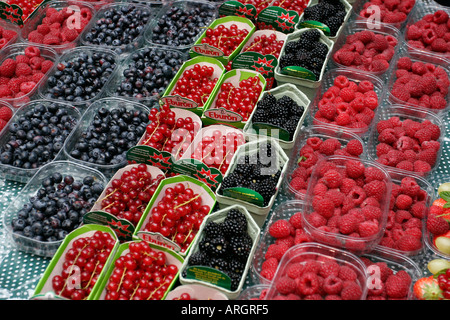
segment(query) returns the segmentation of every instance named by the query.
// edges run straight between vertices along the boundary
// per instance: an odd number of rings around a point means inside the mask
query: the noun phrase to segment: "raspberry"
[[[291,180],[290,185],[291,188],[297,191],[306,190],[307,186],[307,181],[302,177],[296,177]]]
[[[427,218],[426,225],[429,232],[435,235],[441,235],[449,231],[450,229],[449,223],[444,218],[437,216],[433,214],[429,214]]]
[[[9,107],[3,106],[4,107],[0,107],[0,119],[6,121],[6,122],[10,120],[13,114],[13,112]]]
[[[360,156],[362,153],[363,155],[364,148],[360,141],[359,141],[356,139],[351,139],[347,144],[346,148],[348,153],[349,153],[354,156]]]
[[[372,180],[364,185],[363,188],[366,193],[368,197],[373,197],[378,200],[380,200],[385,196],[386,186],[385,182],[380,180]]]
[[[342,280],[336,276],[335,275],[331,275],[327,277],[326,277],[322,285],[323,289],[327,295],[336,295],[340,293],[342,289],[343,285]]]
[[[412,62],[410,58],[408,57],[400,57],[397,62],[397,68],[399,69],[403,69],[409,71],[411,70],[412,66]]]
[[[323,103],[319,103],[318,107],[320,114],[324,117],[329,120],[334,120],[336,113],[336,106],[332,103],[327,102]]]
[[[348,213],[344,215],[339,218],[338,223],[339,232],[345,235],[348,235],[358,230],[358,220],[355,215],[349,214]]]
[[[267,260],[271,258],[275,258],[279,261],[280,261],[285,252],[289,249],[289,247],[283,244],[271,244],[267,249],[267,250],[264,257]]]
[[[379,229],[379,225],[377,221],[376,220],[373,220],[369,221],[365,221],[359,224],[358,229],[358,231],[361,237],[370,237],[378,233]]]
[[[289,219],[290,224],[296,229],[301,229],[303,228],[302,221],[302,213],[300,212],[296,212],[298,213],[293,214]]]
[[[278,279],[277,280],[275,286],[277,291],[282,294],[286,295],[294,292],[296,288],[296,282],[291,278],[287,276],[283,276]]]
[[[411,206],[413,202],[413,199],[408,195],[404,194],[400,194],[396,199],[395,201],[395,205],[398,209],[405,210],[409,209]]]
[[[449,16],[447,12],[443,10],[437,10],[433,15],[433,22],[437,23],[435,24],[440,24],[447,23],[449,19]]]
[[[42,62],[41,67],[41,72],[45,74],[53,67],[53,62],[50,60],[46,60]]]
[[[431,149],[426,149],[419,152],[417,156],[417,159],[420,160],[427,162],[430,166],[434,166],[436,164],[437,156],[436,150],[429,148]]]
[[[15,74],[16,68],[16,62],[14,59],[8,58],[4,60],[0,67],[0,75],[4,77],[10,78]]]
[[[27,76],[31,74],[32,73],[32,69],[31,68],[28,64],[24,63],[17,63],[16,66],[15,75],[18,77],[23,76]]]
[[[375,219],[378,220],[382,218],[382,211],[379,207],[371,205],[365,205],[361,210],[361,211],[364,216],[366,220],[371,220]]]
[[[438,95],[434,95],[430,97],[430,108],[440,110],[445,109],[447,104],[446,99],[441,96]]]
[[[431,136],[432,134],[428,129],[427,131],[426,127],[415,132],[414,136],[415,140],[416,138],[421,145],[423,142],[431,140]]]
[[[260,275],[264,278],[270,281],[273,280],[274,277],[277,270],[276,268],[272,269],[265,269],[261,271]]]
[[[34,81],[28,81],[20,84],[20,92],[25,93],[23,94],[27,94],[29,93],[35,88],[36,84]]]
[[[359,161],[355,160],[348,160],[345,165],[346,169],[347,176],[354,179],[361,177],[364,173],[365,171],[365,167],[363,163]]]
[[[340,294],[342,299],[345,300],[360,300],[362,296],[362,290],[360,286],[356,283],[352,281],[350,282],[345,280],[343,288]]]
[[[394,275],[389,276],[385,283],[385,287],[387,296],[390,298],[406,298],[408,295],[409,291],[410,281],[407,279],[403,277],[396,274]]]
[[[351,102],[354,98],[355,100],[355,91],[347,87],[346,88],[342,88],[339,95],[345,102]]]
[[[43,38],[42,43],[46,45],[60,45],[61,43],[60,38],[56,35],[52,33],[47,33]]]
[[[397,242],[397,246],[399,250],[408,252],[409,251],[414,251],[418,250],[422,248],[422,243],[421,239],[418,239],[417,237],[409,235],[404,235],[404,236],[400,238]]]
[[[357,35],[359,40],[365,44],[372,42],[375,38],[375,33],[369,30],[363,30],[365,31],[357,32],[356,35]]]
[[[350,66],[352,63],[355,57],[355,55],[353,52],[345,50],[346,49],[339,49],[333,56],[333,57],[336,62],[341,64],[345,66]]]
[[[289,221],[282,219],[280,219],[271,224],[269,228],[269,234],[273,237],[279,239],[277,238],[282,238],[287,237],[293,233],[293,227],[289,222]]]
[[[329,218],[334,214],[334,208],[335,208],[334,204],[332,200],[328,198],[323,198],[313,202],[313,207],[316,212],[324,217],[328,219]]]
[[[369,71],[376,72],[382,72],[388,69],[390,65],[386,58],[384,59],[379,59],[373,60],[369,68]]]
[[[75,40],[78,36],[78,32],[74,29],[71,29],[66,27],[62,29],[61,34],[61,38],[63,42],[71,42]]]
[[[339,140],[332,138],[328,138],[330,139],[327,139],[320,144],[319,151],[322,154],[328,156],[333,155],[335,151],[341,147]]]
[[[340,265],[335,261],[331,261],[333,260],[329,261],[326,261],[322,263],[321,262],[320,268],[318,272],[318,274],[324,278],[331,276],[337,277],[339,273],[340,267]]]
[[[318,213],[317,212],[313,212],[307,216],[307,219],[310,225],[311,224],[314,228],[318,228],[327,224],[327,219]]]
[[[305,272],[298,278],[297,283],[297,290],[300,294],[305,296],[314,294],[319,292],[319,281],[318,277],[315,273],[311,272]]]
[[[0,85],[0,97],[6,97],[4,98],[11,97],[13,93],[9,88],[7,85]]]
[[[443,53],[447,52],[447,42],[442,38],[436,38],[431,44],[431,50],[437,52],[443,52]]]

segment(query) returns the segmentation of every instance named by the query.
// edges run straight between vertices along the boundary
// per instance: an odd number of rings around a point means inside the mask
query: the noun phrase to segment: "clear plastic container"
[[[400,271],[406,271],[412,280],[409,286],[409,290],[405,300],[415,300],[415,296],[413,290],[414,283],[420,278],[422,277],[422,272],[417,263],[408,257],[385,248],[380,248],[376,247],[372,252],[365,254],[360,257],[362,261],[366,264],[366,268],[368,273],[367,284],[368,289],[367,300],[371,300],[377,295],[372,295],[372,288],[376,291],[376,287],[372,287],[377,284],[376,281],[381,281],[378,277],[380,271],[372,264],[382,263],[387,265],[393,272],[395,274]]]
[[[364,179],[367,168],[373,168],[378,171],[381,179],[377,179],[385,185],[384,191],[380,195],[374,196],[365,190],[366,198],[370,196],[374,198],[378,201],[380,212],[372,219],[368,219],[364,216],[359,215],[357,220],[351,220],[353,224],[352,231],[341,232],[341,224],[339,221],[353,209],[357,210],[362,208],[363,201],[358,201],[359,193],[350,195],[350,190],[339,205],[334,204],[333,208],[334,212],[331,216],[325,216],[315,211],[318,207],[315,206],[316,201],[324,197],[315,187],[320,181],[324,184],[323,178],[320,173],[321,167],[325,165],[335,165],[337,171],[342,170],[346,170],[346,163],[350,160],[355,160],[354,158],[345,156],[332,156],[319,160],[312,173],[305,199],[304,213],[302,216],[304,229],[315,241],[321,243],[354,253],[358,255],[371,251],[374,247],[378,245],[385,231],[389,211],[390,197],[392,186],[391,178],[387,170],[382,166],[372,161],[361,159],[357,160],[364,166],[364,173],[356,179]],[[361,227],[362,223],[371,224],[370,233]],[[339,220],[333,220],[337,215],[341,215]],[[376,226],[373,225],[371,220],[376,220]],[[328,185],[328,189],[335,188]],[[346,203],[345,198],[351,201]],[[359,231],[364,230],[363,234]],[[360,213],[352,213],[357,215]]]
[[[257,285],[252,285],[245,288],[236,299],[237,300],[248,301],[263,300],[270,286],[261,284],[255,284]]]
[[[184,51],[189,50],[190,48],[201,35],[203,32],[202,28],[206,28],[218,15],[217,10],[217,5],[211,2],[205,1],[199,1],[189,0],[187,1],[176,1],[169,3],[165,4],[158,14],[154,18],[149,25],[147,30],[145,33],[145,39],[147,44],[154,46],[154,45],[159,46],[166,48],[176,49]],[[167,19],[166,15],[168,12],[173,7],[179,8],[183,10],[190,10],[198,8],[202,11],[207,12],[214,12],[213,16],[209,18],[204,21],[204,27],[201,28],[197,35],[193,38],[191,43],[184,45],[175,46],[159,44],[153,40],[154,30],[158,25],[158,21],[161,19]]]
[[[264,274],[263,269],[264,262],[273,257],[271,256],[266,256],[271,246],[283,241],[279,241],[269,233],[269,229],[272,225],[274,223],[279,220],[285,220],[289,221],[291,217],[298,213],[302,214],[305,203],[299,200],[293,201],[286,201],[273,208],[272,214],[263,227],[260,239],[255,252],[250,271],[250,276],[253,282],[258,284],[267,285],[271,283],[272,279]],[[293,237],[292,242],[286,241],[285,244],[291,244],[290,248],[296,244],[307,242],[308,236],[304,236],[304,231],[301,226],[293,225],[295,232],[299,236],[296,240],[296,235],[290,235]],[[280,259],[276,258],[278,262],[277,266],[280,266]],[[302,238],[300,238],[300,233],[302,234]]]
[[[312,122],[314,125],[323,126],[328,126],[334,128],[342,128],[352,132],[362,137],[362,138],[367,134],[374,123],[375,118],[385,95],[384,88],[384,84],[382,80],[376,76],[366,72],[359,71],[343,68],[336,69],[332,69],[326,72],[320,85],[317,89],[314,99],[312,100],[310,109]],[[368,81],[373,84],[375,93],[377,94],[378,100],[378,107],[372,110],[372,121],[364,127],[358,127],[356,128],[352,127],[352,123],[346,126],[341,126],[335,123],[330,122],[328,123],[317,118],[316,115],[319,110],[319,105],[328,89],[334,85],[334,81],[339,76],[345,76],[348,80],[357,84],[361,83],[363,81]],[[349,107],[351,107],[351,103],[349,103]],[[363,109],[360,113],[364,113]]]
[[[352,253],[325,245],[314,243],[304,243],[292,247],[284,254],[276,273],[274,279],[271,283],[264,300],[284,300],[289,298],[300,299],[313,297],[323,299],[331,298],[331,296],[340,296],[340,294],[323,294],[319,293],[320,289],[313,290],[317,293],[310,294],[310,297],[298,293],[302,291],[297,285],[295,291],[290,293],[280,292],[277,284],[280,279],[287,276],[290,268],[303,267],[314,264],[321,266],[328,262],[337,263],[340,268],[350,268],[357,277],[353,280],[348,280],[359,286],[360,290],[359,295],[345,296],[341,299],[360,300],[365,300],[367,295],[367,280],[366,267],[360,258]],[[319,281],[318,288],[322,287]],[[302,279],[301,276],[294,279]],[[314,287],[310,286],[312,292]],[[306,280],[301,280],[308,282],[307,277]],[[292,277],[292,273],[289,273]]]
[[[159,4],[151,2],[141,3],[115,2],[104,5],[100,8],[92,19],[92,23],[84,29],[80,37],[82,46],[92,46],[110,49],[110,50],[114,51],[121,56],[123,56],[140,48],[144,42],[144,34],[153,17],[158,13],[161,7]],[[104,43],[98,45],[88,40],[87,35],[91,32],[99,20],[106,19],[105,15],[113,10],[119,10],[125,7],[129,7],[133,10],[138,10],[148,14],[148,21],[144,23],[142,21],[141,24],[142,30],[128,43],[116,46],[112,44],[109,45]]]
[[[0,51],[0,65],[7,59],[11,58],[15,59],[16,56],[25,54],[25,49],[29,47],[33,47],[37,48],[40,52],[41,57],[51,61],[55,64],[58,58],[58,54],[52,48],[40,45],[31,44],[24,42],[12,44]],[[46,78],[50,74],[51,70],[48,70],[45,74],[46,76],[40,79],[36,84],[31,91],[21,96],[13,98],[2,98],[1,100],[8,103],[15,108],[19,108],[28,102],[32,99],[34,99],[39,87],[46,82]]]
[[[382,35],[386,37],[392,37],[398,41],[396,47],[395,45],[394,50],[403,43],[400,35],[400,31],[394,27],[388,24],[380,23],[378,28],[374,29],[369,28],[366,22],[360,21],[355,21],[347,24],[344,29],[340,35],[336,40],[333,51],[329,60],[330,64],[333,68],[346,68],[354,70],[357,72],[364,71],[376,76],[386,82],[390,76],[389,68],[384,71],[367,71],[364,66],[356,67],[345,66],[340,63],[336,62],[334,58],[334,54],[346,43],[348,37],[362,31],[370,31],[377,35]],[[388,62],[392,61],[392,58],[388,61]]]
[[[127,163],[126,157],[121,163],[115,164],[108,163],[104,165],[92,163],[75,158],[71,156],[71,151],[74,150],[79,139],[85,135],[88,129],[93,122],[100,108],[106,108],[110,111],[114,109],[124,108],[128,111],[139,111],[148,114],[149,112],[149,108],[139,103],[119,98],[103,98],[94,102],[83,114],[79,124],[67,139],[67,141],[64,147],[64,155],[71,161],[95,168],[104,174],[108,177],[112,177],[118,169],[124,167]],[[138,140],[136,142],[137,145]]]
[[[450,80],[450,71],[449,62],[447,59],[434,55],[428,55],[426,56],[422,53],[415,51],[407,51],[405,44],[404,46],[400,47],[398,51],[391,64],[391,71],[390,69],[391,76],[387,82],[386,93],[386,97],[388,101],[392,104],[403,104],[423,109],[428,110],[435,113],[441,117],[445,117],[450,109],[450,91],[445,95],[446,105],[443,109],[436,109],[420,105],[415,102],[402,101],[399,98],[392,95],[391,92],[396,81],[397,77],[395,74],[397,70],[397,64],[398,60],[402,57],[409,57],[413,63],[416,62],[420,62],[426,64],[431,64],[435,66],[443,69],[447,74]]]
[[[372,4],[372,10],[367,11],[367,13],[361,12],[371,5],[371,1],[365,0],[356,0],[353,4],[353,10],[354,14],[351,20],[364,21],[376,27],[379,26],[378,21],[377,21],[381,15],[380,9],[378,8],[376,4]],[[400,30],[402,30],[406,23],[406,21],[411,12],[420,0],[415,0],[413,6],[408,5],[405,9],[405,11],[409,11],[404,20],[396,22],[387,22],[382,18],[385,21],[380,21],[383,23],[389,24]],[[381,0],[382,4],[384,4],[385,0]]]
[[[115,2],[115,0],[84,0],[82,1],[87,2],[91,4],[97,11],[104,6],[109,4]]]
[[[332,35],[326,36],[333,41],[336,41],[339,37],[340,35],[343,31],[352,14],[352,6],[349,2],[349,1],[344,0],[340,0],[340,2],[344,5],[346,12],[346,14],[342,23],[340,27],[337,31],[335,35],[331,36]],[[299,23],[295,26],[296,30],[300,30],[301,29],[300,25],[304,20],[304,13],[302,13],[299,18]],[[317,0],[312,0],[308,3],[307,7],[311,7],[316,5],[321,1]]]
[[[375,123],[393,118],[397,118],[401,121],[411,120],[417,122],[429,121],[439,127],[441,133],[439,139],[437,140],[441,146],[437,153],[435,166],[431,166],[431,170],[427,172],[418,172],[406,171],[404,168],[400,170],[406,173],[414,173],[418,175],[426,177],[431,175],[435,169],[439,166],[442,150],[445,146],[445,125],[443,120],[435,114],[433,112],[400,104],[395,104],[391,105],[387,104],[382,106],[376,118]],[[377,154],[377,147],[380,142],[378,139],[379,135],[376,124],[372,128],[368,138],[367,146],[368,156],[371,161],[378,161],[379,157]]]
[[[0,176],[6,179],[23,183],[28,182],[39,169],[44,165],[49,162],[63,159],[63,148],[61,148],[55,155],[54,159],[49,159],[46,163],[42,163],[35,168],[26,169],[7,164],[0,163]],[[60,109],[66,110],[68,115],[72,117],[74,121],[72,124],[73,132],[81,117],[80,112],[75,108],[69,104],[52,102],[45,100],[33,100],[20,108],[13,116],[9,123],[10,124],[22,117],[26,117],[28,112],[32,111],[37,106],[43,105],[47,108],[51,105],[56,105]],[[9,142],[10,138],[13,134],[9,130],[7,125],[4,130],[0,133],[0,146],[4,146]],[[67,137],[64,141],[64,144],[67,140]]]
[[[264,92],[259,101],[263,99],[265,95],[270,94],[274,96],[279,99],[285,96],[292,98],[299,106],[303,106],[304,110],[303,114],[298,122],[297,128],[294,133],[291,139],[283,139],[280,137],[275,138],[282,148],[287,151],[292,149],[297,138],[301,131],[304,122],[309,112],[310,103],[311,103],[307,96],[302,92],[295,86],[291,84],[282,84],[273,89]],[[243,129],[244,133],[248,138],[250,140],[255,139],[259,134],[263,135],[264,133],[260,131],[256,131],[253,126],[252,119],[257,108],[257,104],[245,125]],[[271,130],[266,132],[269,136],[271,131]]]
[[[354,140],[359,141],[363,147],[363,151],[359,158],[364,159],[368,159],[366,145],[360,137],[352,132],[342,129],[336,129],[324,126],[316,126],[312,125],[302,129],[300,134],[297,138],[293,147],[287,167],[286,175],[283,184],[283,193],[290,199],[297,199],[304,200],[306,195],[306,188],[301,190],[296,190],[291,184],[293,177],[293,175],[299,164],[302,159],[301,150],[307,144],[307,140],[311,138],[318,138],[323,141],[329,139],[337,139],[340,143],[343,149],[345,149],[349,141]],[[311,171],[312,166],[308,164],[304,167]],[[311,174],[309,171],[308,176],[308,181]],[[322,157],[326,157],[323,153]]]
[[[73,22],[76,25],[81,20],[80,14],[80,10],[85,9],[90,10],[91,18],[87,24],[84,28],[85,30],[92,23],[92,19],[96,13],[96,9],[94,8],[93,4],[85,1],[71,0],[58,0],[56,1],[52,1],[44,5],[39,7],[30,19],[29,18],[21,31],[21,36],[24,41],[28,41],[28,37],[30,33],[37,29],[37,28],[42,22],[42,20],[46,18],[46,11],[50,8],[60,11],[66,8],[70,8],[74,13],[74,17]],[[79,45],[81,38],[79,33],[77,37],[72,41],[65,44],[51,45],[46,45],[54,50],[60,55],[70,49],[74,49],[75,47]]]
[[[11,225],[12,221],[17,215],[18,211],[23,207],[23,205],[29,202],[29,198],[35,196],[37,192],[41,187],[42,181],[50,175],[56,172],[67,175],[72,175],[75,180],[82,180],[87,176],[93,176],[95,181],[105,186],[107,182],[106,177],[98,171],[89,167],[64,160],[65,161],[54,161],[40,168],[20,192],[14,201],[5,209],[3,217],[3,223],[7,236],[16,248],[21,251],[39,256],[48,257],[52,257],[56,252],[63,240],[47,242],[40,241],[14,233]]]
[[[180,281],[182,285],[197,284],[201,284],[211,288],[213,288],[226,295],[230,299],[236,299],[242,291],[250,265],[254,255],[257,243],[259,242],[261,230],[247,210],[243,206],[237,205],[233,205],[226,208],[210,214],[207,216],[202,224],[185,260],[181,269],[180,276]],[[225,219],[229,211],[234,209],[243,213],[247,220],[247,233],[251,238],[253,243],[248,255],[245,265],[244,271],[242,272],[239,283],[236,289],[230,289],[215,283],[212,281],[208,281],[208,277],[195,278],[191,278],[187,276],[184,276],[184,272],[189,266],[189,259],[192,255],[200,250],[199,245],[204,236],[203,231],[208,222],[222,223]]]
[[[429,57],[430,55],[434,55],[448,59],[450,59],[450,51],[445,52],[447,53],[434,51],[426,48],[420,48],[408,42],[413,39],[408,39],[408,31],[411,26],[415,24],[419,21],[423,19],[423,17],[430,14],[434,14],[437,10],[442,10],[446,12],[450,15],[450,8],[433,3],[433,4],[419,2],[414,8],[408,18],[406,22],[405,30],[403,34],[404,41],[409,51],[413,51],[424,56],[425,57]]]
[[[81,54],[87,54],[88,59],[95,54],[104,54],[110,58],[113,61],[112,66],[112,71],[107,80],[101,89],[99,89],[95,97],[86,100],[76,101],[66,101],[64,97],[52,97],[48,90],[50,87],[48,82],[43,82],[39,87],[39,96],[44,99],[55,101],[65,101],[70,103],[79,109],[82,113],[86,111],[90,104],[102,97],[115,75],[119,66],[119,58],[117,54],[108,49],[101,48],[80,46],[61,55],[48,74],[49,77],[55,74],[58,70],[58,65],[61,63],[66,63],[75,61]]]
[[[425,240],[426,216],[428,209],[431,205],[434,198],[434,191],[432,185],[425,179],[412,173],[408,173],[395,169],[388,168],[387,170],[391,178],[392,184],[392,194],[394,194],[395,185],[400,186],[403,179],[407,178],[412,179],[420,186],[420,195],[413,197],[413,204],[420,202],[424,204],[426,208],[423,213],[424,217],[416,216],[411,208],[401,209],[394,205],[395,198],[391,196],[391,210],[396,213],[401,210],[406,211],[411,215],[411,218],[402,222],[395,221],[395,214],[389,213],[385,233],[380,243],[376,248],[393,251],[393,252],[403,256],[412,257],[420,255],[425,251]],[[422,231],[421,241],[422,245],[421,247],[413,250],[403,250],[397,246],[401,238],[394,242],[396,247],[384,246],[383,239],[385,238],[389,238],[395,233],[394,229],[398,226],[396,223],[401,223],[402,229],[404,231],[414,227],[412,224],[412,218],[420,220],[421,224],[420,230]],[[395,191],[395,195],[399,192]],[[404,193],[400,191],[400,195]]]
[[[279,65],[276,66],[275,71],[275,78],[278,84],[291,83],[296,85],[300,87],[305,87],[311,89],[315,89],[320,86],[328,63],[328,61],[331,57],[331,53],[333,49],[334,42],[324,35],[321,30],[319,30],[321,34],[320,38],[320,42],[324,43],[328,46],[329,50],[322,67],[319,79],[315,80],[312,80],[291,75],[282,74]],[[284,54],[287,43],[298,40],[303,32],[311,29],[309,28],[304,28],[287,35],[288,36],[285,41],[280,53],[281,58]]]
[[[20,28],[17,27],[17,26],[10,23],[6,20],[0,19],[0,29],[11,31],[14,31],[16,34],[10,40],[5,42],[0,48],[0,51],[4,49],[8,46],[15,43],[20,42],[22,41],[20,33]],[[0,40],[4,38],[5,37],[1,36]]]
[[[177,55],[181,58],[183,62],[187,61],[189,57],[188,53],[179,50],[166,48],[162,48],[157,46],[145,46],[133,52],[122,62],[121,62],[114,79],[108,87],[107,90],[107,96],[115,96],[133,100],[148,106],[159,106],[158,99],[163,95],[164,91],[160,92],[156,95],[150,95],[151,93],[149,91],[148,95],[142,95],[142,97],[135,95],[131,97],[120,95],[117,90],[121,85],[127,78],[124,74],[124,71],[128,69],[133,63],[133,55],[138,54],[142,52],[146,52],[150,49],[150,54],[156,53],[161,55],[163,57],[170,53]],[[175,77],[177,70],[183,65],[181,63],[178,67],[178,69],[174,67],[172,72]],[[163,88],[166,89],[172,79],[173,78],[167,79],[167,86]],[[149,74],[156,75],[155,70],[152,70]]]

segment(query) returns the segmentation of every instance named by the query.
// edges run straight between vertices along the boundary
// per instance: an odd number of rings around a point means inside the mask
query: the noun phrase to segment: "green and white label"
[[[261,11],[257,19],[257,25],[263,25],[271,27],[278,31],[285,33],[291,33],[295,31],[295,27],[299,21],[299,15],[296,11],[292,10],[287,10],[283,8],[274,6],[269,6]]]
[[[133,234],[135,230],[134,225],[129,221],[125,219],[120,219],[113,215],[107,212],[103,211],[92,211],[85,214],[83,218],[83,224],[94,224],[105,225],[111,228],[116,234],[118,238],[122,241],[131,241]]]
[[[236,187],[232,188],[228,188],[223,190],[223,195],[228,197],[237,199],[254,204],[258,206],[263,207],[264,205],[264,200],[262,196],[262,195],[255,191],[247,188],[239,187]]]
[[[221,287],[230,290],[231,288],[231,280],[229,276],[222,272],[216,269],[208,267],[202,266],[191,266],[186,268],[186,279],[193,279],[207,282]]]
[[[219,8],[219,15],[220,17],[225,16],[236,16],[243,17],[254,20],[257,14],[257,11],[255,6],[251,4],[245,4],[245,5],[238,1],[225,1]]]
[[[138,145],[140,146],[135,146],[131,148],[127,151],[127,160],[133,162],[139,163],[143,163],[154,166],[164,171],[168,170],[172,167],[173,163],[172,154],[168,152],[158,150],[152,147],[144,145]]]
[[[305,68],[297,66],[287,66],[280,70],[282,74],[293,76],[300,78],[305,79],[316,81],[317,80],[315,74],[311,71]]]
[[[325,35],[329,36],[330,34],[330,28],[326,25],[320,22],[311,20],[304,20],[306,21],[301,21],[298,26],[300,27],[298,28],[315,28],[321,30]]]
[[[223,177],[222,173],[217,169],[213,167],[208,167],[206,164],[195,159],[182,159],[175,162],[172,167],[171,172],[172,172],[193,177],[204,183],[213,190],[217,188],[222,181]]]

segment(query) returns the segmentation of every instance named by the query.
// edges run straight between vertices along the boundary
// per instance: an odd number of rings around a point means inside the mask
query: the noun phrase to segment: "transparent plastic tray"
[[[403,43],[400,35],[400,31],[394,27],[388,24],[380,23],[379,27],[375,29],[371,29],[366,22],[362,21],[355,21],[352,23],[346,25],[343,31],[336,41],[334,47],[331,57],[329,61],[331,66],[334,68],[343,68],[354,69],[358,72],[360,71],[364,71],[374,75],[385,81],[390,77],[389,68],[387,70],[379,72],[369,71],[365,70],[364,67],[355,67],[345,66],[335,61],[334,54],[347,42],[347,37],[359,32],[366,30],[372,32],[377,35],[382,35],[386,37],[390,36],[391,37],[398,41],[396,47],[395,45],[394,50]],[[392,61],[392,58],[388,61]]]
[[[352,132],[344,129],[336,129],[325,126],[318,126],[312,125],[302,129],[296,140],[293,148],[290,157],[287,167],[286,175],[283,182],[283,191],[289,199],[297,199],[304,200],[307,191],[303,192],[295,190],[290,184],[292,180],[292,176],[295,170],[298,166],[298,162],[301,158],[300,150],[305,146],[308,139],[311,138],[319,138],[323,140],[332,139],[337,139],[343,148],[345,148],[350,140],[356,140],[360,142],[363,147],[363,151],[359,158],[363,159],[367,159],[367,150],[366,145],[360,137]]]
[[[18,43],[12,44],[0,51],[0,64],[7,59],[11,58],[15,59],[16,56],[25,54],[25,49],[30,46],[39,49],[41,57],[43,57],[47,60],[51,60],[55,65],[58,58],[57,53],[52,48],[40,45],[34,44],[30,44],[25,42]],[[15,108],[19,108],[28,102],[32,99],[34,99],[35,95],[38,91],[39,86],[45,83],[46,77],[50,74],[51,70],[48,70],[45,75],[34,87],[31,91],[26,94],[19,97],[11,98],[2,98],[2,102],[3,101],[8,103]]]
[[[433,172],[433,170],[437,168],[442,157],[441,154],[444,147],[445,133],[445,125],[441,118],[440,118],[433,113],[429,111],[400,104],[395,104],[391,105],[387,104],[382,106],[375,121],[377,123],[383,120],[387,120],[393,117],[398,117],[402,122],[409,119],[418,122],[429,121],[436,125],[440,128],[441,134],[438,140],[437,140],[441,145],[436,157],[436,164],[431,167],[431,171],[424,173],[415,173],[425,176],[430,176]],[[372,161],[378,161],[377,151],[378,139],[379,133],[375,124],[370,132],[367,144],[368,156]],[[402,170],[401,171],[408,173],[408,171]]]
[[[343,68],[333,69],[326,72],[320,85],[317,89],[314,99],[312,100],[310,110],[313,125],[328,126],[335,128],[342,128],[363,137],[369,132],[371,127],[374,123],[376,115],[385,96],[384,85],[383,81],[379,78],[366,72],[359,71]],[[358,84],[363,81],[369,81],[374,85],[374,90],[378,97],[378,107],[373,112],[372,122],[365,127],[361,128],[353,128],[349,126],[341,126],[331,123],[327,123],[316,118],[315,116],[319,109],[319,102],[330,87],[334,85],[334,81],[339,76],[344,76],[348,78],[348,80]]]
[[[52,1],[42,6],[40,6],[30,19],[26,22],[21,32],[21,36],[24,41],[28,41],[28,35],[33,31],[41,24],[43,19],[46,18],[46,11],[50,8],[60,11],[65,8],[69,8],[73,10],[75,18],[73,21],[76,23],[80,18],[79,13],[81,9],[88,9],[90,12],[92,17],[89,22],[85,27],[86,29],[92,23],[92,19],[95,14],[96,10],[92,2],[81,1],[75,0],[59,0],[55,1]],[[72,41],[65,44],[53,45],[46,45],[55,50],[58,54],[62,54],[66,51],[74,48],[80,44],[80,33],[77,38]]]
[[[41,167],[49,162],[63,159],[63,148],[61,148],[55,155],[54,159],[50,159],[46,162],[41,164],[34,168],[26,169],[7,164],[0,163],[0,177],[4,179],[25,183],[29,181],[32,177]],[[58,102],[58,103],[45,100],[33,100],[20,108],[13,116],[9,123],[10,124],[23,117],[27,117],[30,111],[31,113],[36,106],[42,105],[46,108],[51,105],[57,105],[59,109],[63,109],[67,111],[67,115],[71,116],[76,122],[72,123],[74,129],[81,117],[80,112],[72,106],[66,103]],[[8,143],[13,135],[9,130],[8,125],[0,134],[0,146],[2,147]],[[64,142],[67,140],[67,137]]]
[[[203,29],[201,28],[197,35],[193,38],[191,43],[184,45],[175,46],[158,44],[157,42],[153,41],[154,30],[158,25],[158,21],[161,19],[166,19],[166,15],[171,8],[175,7],[180,8],[183,10],[190,10],[195,8],[199,8],[203,12],[213,12],[214,14],[211,18],[207,19],[204,23],[205,29],[214,19],[218,17],[217,10],[217,5],[211,2],[205,1],[199,1],[189,0],[187,1],[174,1],[163,6],[158,14],[157,14],[149,25],[147,30],[145,33],[145,39],[147,44],[161,46],[167,48],[182,50],[184,51],[189,49],[201,35],[203,33]]]
[[[48,92],[49,86],[48,82],[43,82],[39,87],[39,96],[44,99],[55,101],[65,101],[70,103],[79,109],[82,113],[96,100],[102,97],[107,87],[108,87],[115,75],[119,65],[119,58],[117,54],[112,51],[108,49],[98,48],[89,46],[81,46],[69,51],[68,51],[59,57],[53,68],[49,71],[48,75],[49,77],[55,74],[58,70],[58,64],[63,63],[76,61],[80,54],[87,54],[88,58],[95,54],[104,54],[109,57],[114,61],[112,64],[112,71],[105,82],[102,84],[102,88],[99,89],[94,97],[89,99],[75,102],[76,101],[67,101],[63,96],[59,97],[54,97]]]
[[[77,180],[81,180],[87,176],[93,176],[96,182],[106,185],[107,181],[104,175],[94,169],[67,161],[55,161],[40,168],[38,171],[30,180],[5,210],[3,216],[3,226],[6,232],[7,237],[13,243],[15,248],[26,253],[46,257],[52,257],[55,253],[63,240],[58,241],[46,242],[31,239],[22,235],[15,234],[12,229],[11,224],[12,220],[17,216],[17,212],[22,208],[24,204],[28,203],[30,197],[35,196],[37,192],[40,188],[43,180],[51,174],[58,172],[71,175]]]
[[[10,23],[6,20],[0,19],[0,28],[4,30],[7,30],[16,32],[16,35],[4,44],[3,47],[0,48],[0,51],[4,49],[9,45],[19,42],[23,41],[22,40],[20,33],[20,28]],[[2,36],[0,39],[1,39],[4,37]]]
[[[96,100],[83,114],[78,125],[68,138],[66,143],[64,146],[64,155],[71,161],[92,167],[101,172],[110,178],[119,168],[124,167],[127,163],[126,157],[120,164],[106,164],[104,165],[92,163],[71,157],[71,151],[75,148],[78,141],[81,137],[85,135],[86,131],[94,120],[94,118],[99,110],[104,107],[110,111],[114,109],[121,108],[132,111],[140,111],[149,114],[149,108],[139,103],[119,98],[101,98],[103,99]]]
[[[142,46],[144,42],[144,34],[152,19],[159,11],[161,7],[159,4],[151,2],[141,3],[114,2],[101,6],[92,19],[92,24],[91,24],[85,28],[80,36],[81,44],[85,46],[92,46],[110,49],[111,50],[122,56],[136,50]],[[105,14],[114,10],[119,10],[124,7],[130,6],[134,10],[138,10],[148,14],[148,22],[140,22],[140,26],[142,29],[130,42],[118,46],[110,45],[103,43],[99,45],[95,44],[86,38],[89,33],[100,20],[105,19]]]

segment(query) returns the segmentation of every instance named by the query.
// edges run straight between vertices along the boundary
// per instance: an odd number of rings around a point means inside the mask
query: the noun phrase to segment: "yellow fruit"
[[[445,254],[450,255],[450,238],[444,237],[445,236],[440,236],[435,239],[435,244],[437,249],[441,252]]]
[[[428,270],[433,274],[435,274],[442,270],[450,268],[450,261],[445,259],[440,258],[438,259],[434,259],[430,261],[429,262],[427,265]]]
[[[448,183],[444,183],[439,186],[438,190],[438,194],[442,192],[443,191],[450,191],[450,182],[446,182]]]

